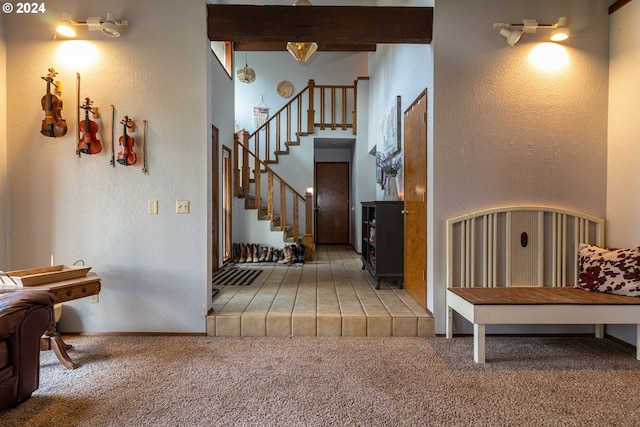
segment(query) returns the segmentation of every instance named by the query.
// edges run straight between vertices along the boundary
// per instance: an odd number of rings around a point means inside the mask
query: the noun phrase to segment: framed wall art
[[[380,126],[382,137],[382,149],[380,151],[387,157],[391,156],[401,149],[401,97],[397,96],[386,111],[381,121]]]

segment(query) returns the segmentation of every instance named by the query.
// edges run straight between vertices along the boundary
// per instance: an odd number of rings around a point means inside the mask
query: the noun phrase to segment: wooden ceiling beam
[[[376,44],[354,43],[347,44],[343,43],[339,44],[327,43],[320,42],[318,45],[318,51],[349,52],[355,52],[359,51],[364,52],[371,52],[376,50]],[[234,42],[234,51],[282,51],[286,50],[286,42]]]
[[[428,44],[432,41],[433,7],[379,7],[357,6],[267,6],[207,4],[208,36],[211,41],[231,41],[237,43],[264,42],[278,42],[286,44],[287,41],[314,41],[320,44],[334,45],[390,43],[399,44]]]

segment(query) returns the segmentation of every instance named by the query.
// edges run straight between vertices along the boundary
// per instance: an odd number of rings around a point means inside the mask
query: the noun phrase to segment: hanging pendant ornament
[[[255,73],[253,69],[249,67],[248,68],[247,55],[245,52],[245,64],[244,68],[240,69],[237,70],[237,75],[239,80],[244,83],[252,83],[255,79]]]

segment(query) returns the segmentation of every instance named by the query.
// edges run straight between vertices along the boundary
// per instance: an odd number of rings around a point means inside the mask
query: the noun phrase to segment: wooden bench
[[[446,338],[453,338],[452,319],[453,311],[457,312],[474,325],[474,362],[485,363],[485,326],[492,324],[594,324],[596,338],[604,338],[604,324],[636,324],[636,334],[640,341],[640,299],[636,298],[588,291],[566,287],[536,287],[524,288],[511,287],[507,288],[451,288],[447,290],[447,321]],[[636,358],[640,361],[640,345],[636,351]]]
[[[603,338],[605,324],[635,324],[639,344],[640,298],[635,298],[587,291],[574,288],[578,278],[578,247],[581,242],[600,246],[604,245],[604,219],[558,208],[533,206],[516,206],[491,209],[458,216],[447,221],[447,245],[446,338],[453,338],[453,312],[457,313],[473,324],[474,344],[474,362],[485,363],[485,325],[507,324],[595,324],[595,336]],[[640,350],[635,357],[640,360]]]

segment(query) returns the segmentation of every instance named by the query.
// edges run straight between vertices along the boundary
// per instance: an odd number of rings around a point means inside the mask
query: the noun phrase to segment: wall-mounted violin
[[[123,120],[119,123],[123,124],[123,133],[119,140],[119,144],[121,147],[121,149],[117,156],[117,163],[127,166],[135,164],[137,160],[135,152],[133,150],[134,142],[134,138],[127,134],[127,129],[131,130],[133,127],[132,120],[126,115]]]
[[[67,126],[65,121],[61,116],[62,102],[61,98],[51,92],[51,85],[57,86],[54,82],[54,78],[57,74],[53,68],[48,68],[49,74],[41,78],[47,82],[46,91],[46,95],[42,97],[41,101],[43,110],[45,111],[45,117],[42,122],[41,133],[48,137],[60,137],[65,135],[67,131]]]
[[[79,122],[79,127],[81,134],[78,144],[78,151],[85,154],[95,154],[101,152],[102,148],[101,142],[97,138],[97,134],[99,127],[95,121],[91,120],[89,115],[90,111],[95,117],[95,113],[92,106],[93,102],[87,97],[85,100],[85,104],[79,107],[85,111],[85,119]]]

